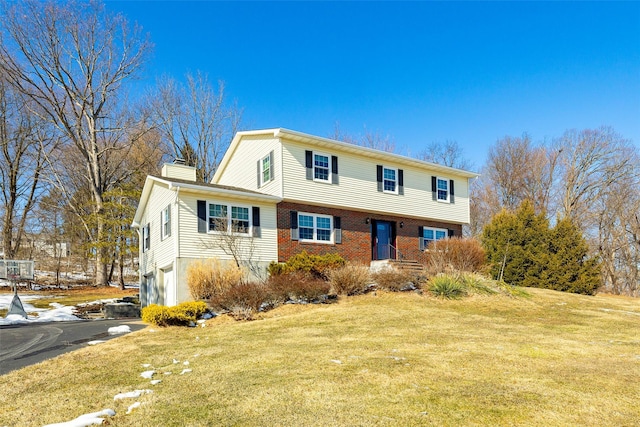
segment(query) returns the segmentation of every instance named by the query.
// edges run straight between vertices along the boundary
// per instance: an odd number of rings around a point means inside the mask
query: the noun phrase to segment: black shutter
[[[338,157],[336,156],[331,156],[332,164],[332,184],[337,184],[339,183],[338,172]]]
[[[253,237],[261,237],[260,214],[260,208],[256,206],[252,207],[252,215],[253,233]]]
[[[404,178],[403,169],[398,169],[398,194],[400,195],[404,195]]]
[[[341,217],[336,216],[335,215],[333,219],[334,225],[334,241],[337,245],[342,243],[342,241]]]
[[[450,180],[449,183],[449,189],[450,203],[454,203],[455,202],[454,189],[454,180]]]
[[[298,221],[298,215],[297,211],[290,211],[290,224],[291,236],[291,240],[298,240],[299,238]]]
[[[419,226],[418,228],[419,232],[419,248],[421,251],[425,249],[424,240],[424,228],[423,226]]]
[[[197,203],[198,228],[198,233],[207,233],[207,218],[206,205],[206,201],[202,200],[198,200]]]
[[[433,176],[431,178],[431,183],[432,199],[433,201],[437,201],[437,177]]]
[[[313,180],[313,155],[312,151],[306,149],[305,154],[306,176],[307,181],[308,180]]]
[[[261,184],[262,171],[261,164],[261,160],[258,160],[257,163],[257,188],[260,188]]]
[[[455,236],[455,230],[451,229],[448,229],[448,237],[450,238]]]
[[[377,165],[376,169],[377,171],[377,188],[379,192],[382,192],[383,190],[383,166],[381,165]]]

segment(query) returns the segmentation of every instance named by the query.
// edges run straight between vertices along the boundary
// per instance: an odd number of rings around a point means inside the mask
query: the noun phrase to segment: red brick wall
[[[413,259],[422,262],[426,261],[424,253],[419,250],[419,244],[418,231],[420,226],[427,226],[454,230],[456,236],[462,236],[462,225],[385,215],[378,215],[362,212],[292,203],[288,202],[282,202],[277,205],[278,249],[278,260],[283,263],[292,256],[304,250],[311,254],[339,253],[349,261],[362,263],[368,266],[372,258],[372,247],[371,228],[375,220],[381,220],[395,223],[396,238],[393,244],[406,259]],[[291,240],[290,223],[290,211],[306,212],[341,217],[342,237],[342,244],[327,244],[295,241]],[[366,218],[370,218],[370,224],[366,223]],[[399,227],[402,221],[403,227]]]

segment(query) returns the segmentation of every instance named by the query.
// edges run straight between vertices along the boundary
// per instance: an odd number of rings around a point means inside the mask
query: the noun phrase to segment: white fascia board
[[[139,203],[133,218],[132,225],[131,223],[132,228],[139,228],[141,224],[140,223],[141,218],[144,211],[146,207],[152,188],[155,183],[155,178],[151,176],[147,176],[143,188],[139,201]]]

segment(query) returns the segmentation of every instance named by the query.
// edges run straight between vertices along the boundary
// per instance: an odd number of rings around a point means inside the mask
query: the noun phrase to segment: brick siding
[[[375,221],[387,221],[395,224],[396,238],[392,245],[396,247],[405,259],[412,259],[421,262],[426,262],[425,254],[419,250],[419,239],[418,234],[420,226],[441,228],[454,230],[454,236],[462,236],[462,226],[458,224],[451,224],[442,222],[399,217],[400,216],[383,215],[340,209],[285,202],[280,202],[277,206],[278,250],[278,260],[283,263],[292,256],[304,250],[311,254],[340,253],[347,261],[358,262],[368,265],[372,259],[372,240],[371,229]],[[290,211],[304,212],[324,215],[337,216],[341,217],[342,239],[342,244],[333,244],[306,242],[291,240],[290,221]],[[369,225],[365,222],[369,218]]]

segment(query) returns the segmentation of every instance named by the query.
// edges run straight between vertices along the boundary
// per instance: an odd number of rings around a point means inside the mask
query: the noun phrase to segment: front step
[[[415,260],[407,260],[403,259],[401,260],[387,259],[389,260],[371,261],[371,268],[373,271],[377,270],[386,266],[390,266],[398,270],[414,272],[420,272],[424,271],[424,266]]]

